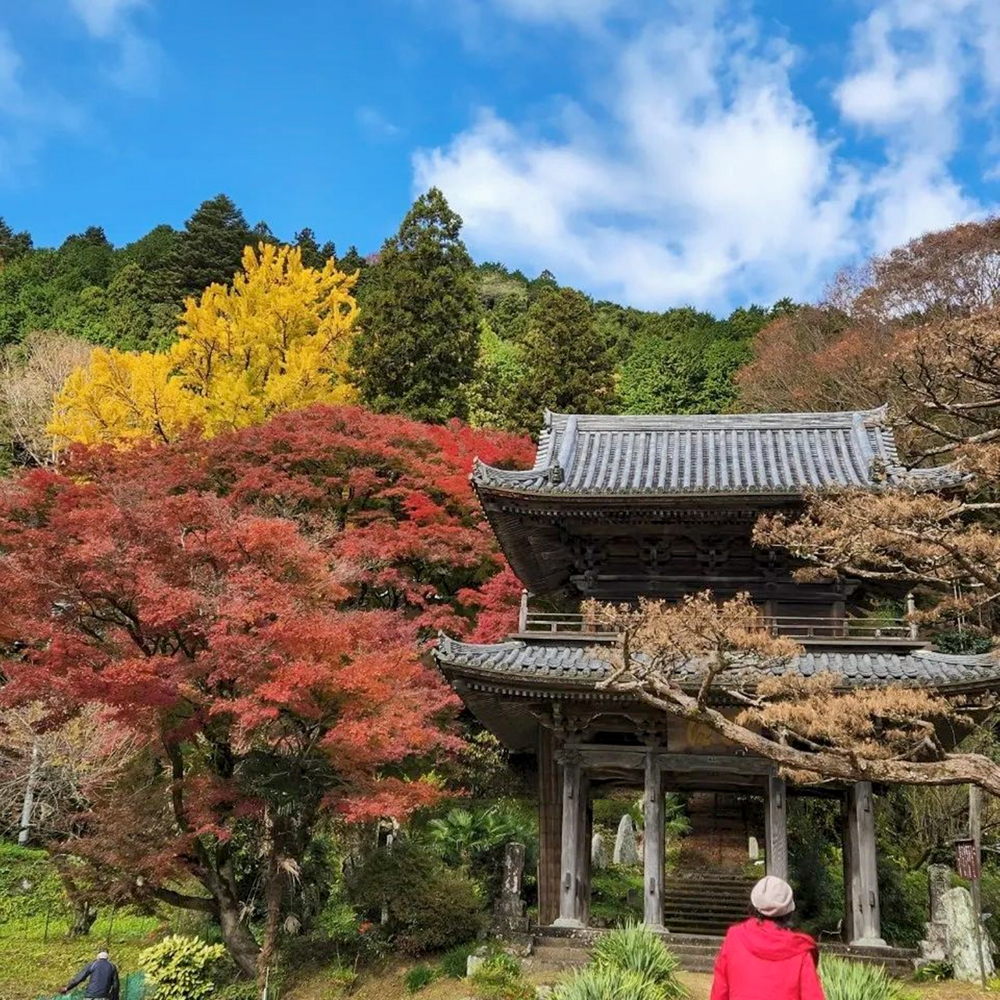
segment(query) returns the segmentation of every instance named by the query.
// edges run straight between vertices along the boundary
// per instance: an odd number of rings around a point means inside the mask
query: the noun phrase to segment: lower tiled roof
[[[994,654],[952,655],[922,649],[897,653],[889,651],[808,651],[779,666],[763,671],[773,675],[794,671],[806,677],[832,673],[842,678],[845,686],[874,686],[894,684],[932,688],[960,687],[994,684],[1000,685],[1000,662]],[[443,636],[435,653],[440,665],[487,678],[491,676],[506,683],[520,681],[531,684],[586,686],[595,684],[607,675],[607,664],[592,654],[592,647],[581,644],[530,643],[515,641],[485,645],[463,643]],[[695,685],[698,681],[698,669],[694,665],[678,677]]]

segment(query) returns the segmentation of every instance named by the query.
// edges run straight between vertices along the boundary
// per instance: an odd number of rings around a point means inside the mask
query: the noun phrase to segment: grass
[[[108,949],[123,976],[136,970],[138,954],[160,935],[161,920],[118,913],[111,927],[107,918],[98,919],[89,937],[82,939],[67,939],[65,921],[51,920],[49,927],[49,939],[45,941],[45,920],[40,918],[0,925],[0,1000],[33,1000],[38,996],[55,994],[104,947],[111,930]]]
[[[83,941],[64,938],[65,927],[51,928],[49,942],[43,942],[44,921],[31,921],[26,924],[0,925],[0,1000],[35,1000],[38,996],[54,994],[103,947],[108,929],[106,921],[99,921],[90,937]],[[350,996],[352,1000],[412,1000],[415,996],[425,1000],[463,1000],[469,996],[468,981],[441,976],[417,994],[407,992],[404,976],[415,964],[433,964],[433,958],[420,963],[391,960],[377,973],[365,974]],[[154,918],[119,915],[115,919],[109,951],[124,975],[135,970],[138,953],[163,932],[163,924]],[[282,994],[282,1000],[336,1000],[338,994],[332,990],[330,977],[319,968],[296,977]],[[983,1000],[998,994],[984,994],[971,984],[948,983],[914,984],[914,992],[924,1000]],[[708,1000],[711,983],[710,976],[681,973],[679,979],[690,990],[691,1000]],[[551,975],[533,977],[536,983],[551,983],[556,980]]]

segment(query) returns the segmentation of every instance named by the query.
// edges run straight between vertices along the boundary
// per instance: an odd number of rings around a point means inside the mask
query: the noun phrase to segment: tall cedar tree
[[[477,607],[498,627],[510,624],[513,589],[467,480],[472,454],[503,464],[529,462],[528,441],[507,435],[472,431],[459,424],[431,427],[351,408],[313,407],[231,435],[166,445],[73,450],[62,470],[33,470],[0,485],[0,662],[7,704],[43,702],[55,721],[95,705],[144,744],[117,785],[95,791],[85,833],[72,848],[134,895],[209,913],[218,920],[231,956],[248,973],[267,967],[316,826],[330,812],[356,821],[407,812],[434,799],[437,785],[419,780],[426,760],[456,743],[441,726],[456,706],[453,695],[437,674],[422,664],[416,639],[443,627],[468,635]],[[243,916],[256,903],[264,930],[259,945]]]
[[[377,412],[399,412],[433,423],[467,415],[466,386],[473,378],[479,343],[479,310],[476,276],[472,261],[460,236],[462,219],[450,209],[441,191],[434,188],[416,200],[395,237],[386,241],[363,294],[361,326],[351,358],[363,399]]]
[[[613,359],[599,330],[593,302],[581,292],[568,288],[547,290],[532,304],[527,317],[525,376],[519,392],[524,430],[536,430],[540,424],[542,410],[547,408],[560,412],[594,413],[613,411]]]
[[[203,202],[186,223],[180,238],[172,248],[164,277],[169,287],[164,289],[162,296],[180,303],[185,297],[197,295],[213,283],[227,284],[240,266],[244,248],[259,241],[241,211],[227,195],[219,194],[214,198]]]

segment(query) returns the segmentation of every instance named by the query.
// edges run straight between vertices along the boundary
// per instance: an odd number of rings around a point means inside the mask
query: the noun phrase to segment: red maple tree
[[[425,761],[456,746],[447,724],[458,703],[446,685],[421,659],[417,638],[444,624],[467,633],[484,602],[473,595],[504,567],[466,480],[472,453],[501,464],[524,462],[528,443],[508,435],[478,434],[460,425],[429,427],[352,408],[319,407],[284,415],[267,425],[206,442],[194,438],[171,446],[74,451],[60,470],[33,470],[0,487],[0,643],[7,704],[42,701],[56,720],[93,703],[145,737],[145,746],[113,791],[98,794],[79,852],[121,875],[136,893],[215,915],[233,959],[249,974],[266,967],[274,954],[286,894],[322,815],[332,810],[351,819],[406,815],[438,794],[420,775]],[[260,869],[264,922],[260,946],[242,918],[246,900],[234,868],[241,845],[250,840]]]

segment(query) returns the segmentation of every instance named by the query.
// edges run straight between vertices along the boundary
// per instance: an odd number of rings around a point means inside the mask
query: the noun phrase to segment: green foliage
[[[141,953],[138,961],[152,988],[151,1000],[199,1000],[213,996],[215,992],[214,974],[226,951],[222,945],[209,945],[195,938],[171,935]]]
[[[953,977],[954,971],[952,964],[944,960],[928,962],[917,969],[914,975],[915,982],[940,982],[949,980]]]
[[[643,877],[641,869],[611,864],[606,869],[593,871],[591,878],[591,915],[595,925],[608,926],[615,926],[632,922],[642,916],[642,903]],[[633,902],[629,903],[630,892]]]
[[[49,913],[62,913],[68,908],[63,885],[57,870],[44,850],[23,847],[3,841],[0,845],[0,922],[6,923]]]
[[[479,350],[480,316],[475,273],[471,259],[460,237],[461,219],[449,207],[442,193],[436,187],[418,198],[403,221],[396,236],[386,241],[361,297],[361,329],[354,343],[352,362],[364,402],[378,412],[401,412],[417,419],[436,422],[467,415],[466,385],[472,381]]]
[[[614,412],[616,406],[613,381],[613,360],[606,341],[598,329],[593,302],[582,293],[568,287],[548,291],[533,302],[528,312],[525,339],[525,373],[519,389],[518,413],[527,428],[538,430],[544,409],[568,413]]]
[[[258,236],[248,225],[242,212],[226,194],[220,194],[202,203],[187,221],[179,238],[170,245],[168,258],[164,265],[164,296],[176,300],[199,294],[212,283],[228,284],[240,267],[244,247],[258,243]]]
[[[937,633],[933,638],[939,651],[952,654],[980,654],[989,652],[995,647],[995,638],[980,629],[966,627],[944,630]]]
[[[519,392],[526,370],[523,346],[516,341],[501,339],[484,320],[481,330],[480,349],[473,380],[467,390],[469,421],[475,427],[491,427],[515,431],[526,431],[531,413],[525,414]]]
[[[878,849],[878,876],[883,937],[891,944],[902,947],[916,947],[924,935],[924,924],[927,919],[928,882],[926,870],[910,871],[889,846],[883,842]]]
[[[667,994],[654,982],[638,974],[612,967],[602,968],[591,966],[577,972],[567,981],[559,986],[555,993],[555,1000],[666,1000]]]
[[[443,817],[431,819],[428,824],[428,837],[444,860],[452,864],[468,864],[490,849],[518,839],[523,833],[520,817],[498,805],[483,809],[473,810],[453,808]]]
[[[834,930],[843,917],[844,900],[840,840],[840,804],[822,800],[794,797],[789,800],[790,880],[796,891],[796,918],[802,928],[812,934]]]
[[[520,962],[515,958],[503,952],[497,952],[486,959],[473,973],[470,979],[474,995],[479,1000],[534,1000],[535,994],[534,988],[524,980]]]
[[[596,970],[611,970],[630,973],[657,987],[661,1000],[680,1000],[687,992],[677,978],[679,963],[660,938],[644,924],[633,923],[612,931],[600,938],[592,951],[591,964]]]
[[[26,231],[15,233],[4,219],[0,217],[0,266],[6,265],[29,252],[32,248],[32,236]]]
[[[441,956],[439,964],[443,974],[449,978],[460,979],[466,977],[468,965],[468,959],[475,949],[475,944],[471,942],[452,947]]]
[[[394,844],[392,850],[379,849],[370,853],[346,878],[346,889],[353,904],[365,915],[377,920],[384,904],[388,911],[388,930],[402,951],[413,954],[450,947],[476,936],[485,924],[484,902],[477,885],[464,871],[448,869],[437,855],[427,848],[412,842],[402,841]]]
[[[854,962],[825,955],[821,960],[819,970],[826,1000],[918,1000],[915,993],[889,975],[884,967]]]
[[[415,993],[424,989],[429,985],[437,978],[437,974],[435,970],[429,966],[425,965],[418,965],[407,972],[404,977],[404,984],[408,992]]]

